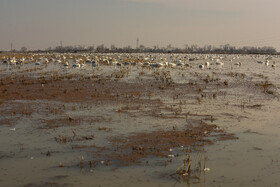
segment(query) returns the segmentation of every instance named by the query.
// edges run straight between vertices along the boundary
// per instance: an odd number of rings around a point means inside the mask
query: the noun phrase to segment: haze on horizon
[[[136,43],[136,39],[139,38],[141,44],[151,47],[155,45],[162,46],[166,46],[170,44],[175,47],[184,47],[185,43],[189,45],[194,44],[201,46],[208,44],[217,46],[225,44],[230,44],[234,46],[271,46],[276,47],[280,52],[280,27],[279,23],[280,15],[280,1],[276,0],[160,0],[47,0],[0,0],[0,50],[10,50],[11,43],[13,43],[13,48],[18,50],[25,45],[29,49],[44,49],[60,45],[60,41],[63,41],[63,45],[83,45],[87,46],[104,44],[109,47],[112,44],[118,47],[131,46],[135,49]]]

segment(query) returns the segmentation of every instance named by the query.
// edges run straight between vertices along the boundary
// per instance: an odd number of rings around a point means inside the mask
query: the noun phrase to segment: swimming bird
[[[266,61],[265,64],[267,67],[269,65],[269,61]]]
[[[67,60],[64,64],[64,66],[69,66],[69,62]]]
[[[82,66],[78,63],[77,63],[72,66],[75,68],[80,68]]]
[[[233,64],[236,66],[240,66],[241,64],[241,62],[237,62]]]
[[[199,63],[199,67],[201,70],[204,69],[204,65],[200,64]]]

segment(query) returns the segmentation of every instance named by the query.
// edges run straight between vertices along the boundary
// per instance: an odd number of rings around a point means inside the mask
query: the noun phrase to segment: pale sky
[[[201,46],[209,44],[218,46],[222,44],[231,44],[235,46],[274,46],[280,51],[280,0],[0,0],[0,50],[9,50],[12,42],[14,48],[18,50],[25,45],[28,49],[43,49],[58,46],[61,39],[64,45],[83,45],[87,46],[104,44],[109,47],[113,44],[119,47],[131,45],[135,49],[137,36],[140,41],[139,43],[149,47],[156,45],[163,46],[170,44],[175,47],[184,47],[185,44],[197,44]]]

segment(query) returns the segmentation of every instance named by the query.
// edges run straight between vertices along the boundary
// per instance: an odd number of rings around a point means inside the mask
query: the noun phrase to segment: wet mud
[[[246,55],[240,57],[244,64],[242,68],[234,66],[232,62],[228,62],[222,67],[212,63],[209,68],[202,70],[198,68],[199,60],[193,62],[192,67],[166,67],[156,68],[140,64],[145,61],[133,56],[121,61],[122,66],[111,65],[100,62],[98,67],[84,62],[85,66],[78,69],[63,66],[63,62],[53,62],[41,63],[38,67],[34,64],[36,60],[13,66],[1,63],[0,90],[0,121],[2,149],[0,153],[1,165],[1,177],[9,176],[5,179],[1,179],[1,183],[14,186],[86,186],[90,184],[94,186],[115,186],[106,182],[106,176],[115,175],[118,185],[124,185],[131,179],[122,171],[131,170],[137,175],[149,180],[145,182],[136,182],[139,186],[144,185],[153,186],[157,184],[169,184],[205,185],[214,186],[213,181],[207,182],[206,175],[211,170],[208,166],[207,155],[215,155],[210,151],[212,146],[227,145],[223,142],[238,143],[242,137],[239,133],[258,136],[264,134],[256,129],[252,130],[243,125],[243,121],[251,122],[257,119],[258,114],[269,112],[272,103],[279,102],[278,85],[274,76],[278,76],[275,69],[269,67],[268,72],[249,70],[256,64]],[[99,178],[93,183],[88,180],[91,174]],[[250,150],[263,151],[263,147],[251,146]],[[128,59],[136,65],[123,65]],[[25,174],[29,164],[34,169]],[[79,185],[76,179],[84,180]],[[18,169],[18,173],[12,173],[13,169]],[[116,58],[114,54],[106,57]],[[81,176],[77,178],[78,172],[82,172]],[[147,171],[150,175],[140,174]],[[276,103],[272,108],[278,108]],[[13,166],[11,162],[18,163]],[[221,150],[220,155],[225,154]]]

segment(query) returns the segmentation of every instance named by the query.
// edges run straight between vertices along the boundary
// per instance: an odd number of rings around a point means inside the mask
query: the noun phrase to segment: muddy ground
[[[114,66],[101,63],[97,68],[89,64],[82,68],[65,67],[61,63],[49,62],[35,66],[33,61],[19,65],[14,65],[1,64],[0,89],[0,116],[1,144],[0,159],[1,163],[0,182],[9,186],[124,186],[131,181],[136,185],[154,186],[158,185],[165,186],[176,185],[235,186],[236,183],[224,182],[228,179],[217,181],[218,175],[207,181],[207,174],[216,172],[207,164],[212,162],[208,157],[219,153],[210,153],[219,145],[226,145],[225,141],[231,144],[239,144],[240,138],[245,134],[260,136],[261,132],[255,131],[254,127],[247,127],[242,123],[265,120],[260,114],[266,115],[270,113],[277,115],[279,99],[278,85],[277,81],[278,76],[277,69],[262,66],[250,57],[243,55],[240,59],[244,65],[236,67],[229,61],[222,67],[211,63],[210,67],[203,70],[199,69],[198,64],[202,61],[193,62],[192,68],[182,67],[166,67],[156,68],[140,65]],[[255,145],[249,148],[253,150],[262,152],[264,148]],[[251,181],[241,182],[237,184],[255,184]],[[278,179],[273,178],[271,185],[277,184]],[[223,149],[219,148],[221,158],[224,154]],[[134,173],[137,179],[127,175]],[[216,159],[215,164],[222,166]],[[265,179],[261,184],[267,184]],[[278,155],[279,149],[274,156]]]

